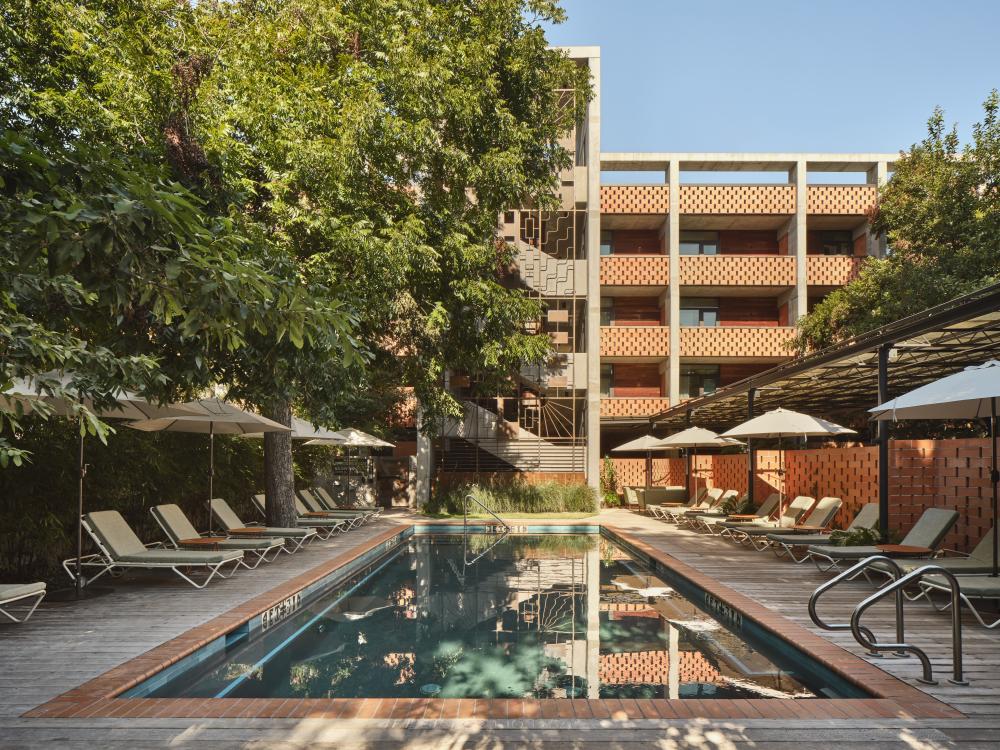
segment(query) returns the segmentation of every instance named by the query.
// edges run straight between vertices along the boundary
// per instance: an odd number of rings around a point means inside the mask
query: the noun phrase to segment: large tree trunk
[[[267,432],[264,436],[266,515],[267,526],[278,527],[296,527],[297,514],[294,499],[294,475],[292,455],[292,441],[289,433]],[[291,426],[291,403],[287,400],[271,402],[266,416],[286,426]]]

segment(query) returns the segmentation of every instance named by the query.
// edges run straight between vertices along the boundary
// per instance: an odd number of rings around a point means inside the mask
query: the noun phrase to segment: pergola
[[[779,406],[848,423],[867,420],[867,410],[902,393],[986,360],[1000,358],[1000,284],[994,284],[836,345],[797,358],[696,399],[691,399],[651,417],[650,427],[674,431],[694,423],[720,432],[739,422]],[[888,518],[888,473],[889,423],[876,423],[879,452],[879,486],[880,520],[884,534]],[[752,481],[754,466],[749,467]]]

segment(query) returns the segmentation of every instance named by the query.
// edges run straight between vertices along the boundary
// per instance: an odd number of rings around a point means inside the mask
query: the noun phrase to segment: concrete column
[[[600,80],[600,57],[595,55],[588,59],[593,87],[593,97],[588,107],[587,172],[587,220],[586,253],[588,270],[587,274],[586,329],[587,344],[586,425],[587,432],[585,469],[587,484],[598,491],[600,483],[600,236],[601,227],[600,214]]]
[[[886,239],[884,235],[872,233],[869,226],[867,233],[866,249],[867,255],[880,258],[885,257],[887,248]],[[884,161],[879,161],[867,173],[867,180],[868,184],[875,184],[880,190],[884,185],[888,178],[888,163]]]
[[[423,409],[418,405],[416,414],[417,441],[415,506],[421,508],[429,501],[431,488],[433,461],[433,444],[431,438],[423,434],[422,428],[423,422]]]
[[[595,538],[593,547],[585,552],[584,559],[586,590],[586,675],[589,699],[598,699],[600,684],[599,678],[600,658],[600,541]]]
[[[669,164],[668,172],[669,192],[668,241],[669,269],[669,297],[668,322],[670,330],[668,393],[672,406],[680,402],[680,273],[679,269],[680,257],[680,189],[679,162],[673,159]]]
[[[805,160],[798,160],[789,173],[790,182],[795,186],[796,198],[796,212],[791,222],[789,234],[789,253],[796,258],[796,282],[795,293],[789,303],[789,325],[795,325],[799,318],[805,315],[808,310],[807,257],[807,206],[808,194],[807,169]]]

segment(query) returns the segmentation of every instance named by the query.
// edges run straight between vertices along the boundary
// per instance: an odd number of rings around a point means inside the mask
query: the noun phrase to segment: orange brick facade
[[[665,287],[669,285],[669,257],[662,255],[634,256],[606,256],[600,258],[600,285],[605,286],[648,286]]]
[[[680,258],[680,281],[681,285],[702,286],[755,286],[792,287],[796,282],[796,259],[790,256],[768,255],[718,255],[714,256],[684,256]]]
[[[807,260],[807,284],[818,286],[842,286],[856,278],[865,259],[860,257],[840,256],[808,255]]]
[[[788,185],[680,185],[680,210],[682,214],[727,214],[731,215],[752,214],[793,214],[795,210],[795,187]]]
[[[638,357],[661,358],[669,354],[669,328],[665,326],[655,326],[642,325],[638,326],[602,326],[600,333],[600,357]]]
[[[682,357],[716,358],[733,357],[784,358],[791,355],[786,343],[794,336],[794,328],[777,326],[763,327],[720,326],[703,328],[689,327],[681,328],[680,353]]]
[[[654,415],[669,408],[670,404],[669,398],[663,397],[635,398],[610,398],[606,397],[601,399],[600,414],[601,418],[625,418],[646,417]]]
[[[866,214],[874,207],[877,197],[877,188],[873,185],[809,185],[807,192],[807,214],[844,215]]]
[[[789,185],[706,185],[690,184],[680,186],[680,210],[682,214],[709,214],[738,215],[769,214],[790,215],[796,212],[795,186]],[[807,190],[807,213],[821,215],[866,215],[875,204],[877,191],[874,185],[808,185]],[[607,214],[667,214],[669,210],[669,186],[664,184],[650,185],[610,185],[601,187],[601,212]]]
[[[987,439],[892,441],[890,445],[890,529],[905,534],[926,507],[954,508],[960,515],[958,523],[944,540],[943,547],[968,551],[991,529],[990,445]],[[844,504],[835,524],[843,528],[863,504],[878,501],[878,459],[876,446],[785,451],[785,495],[835,496],[843,500]],[[694,475],[700,484],[746,492],[747,483],[747,458],[745,454],[694,456],[693,463]],[[759,499],[781,488],[778,451],[756,451],[755,496]],[[653,461],[652,484],[659,486],[679,486],[685,483],[683,458],[658,458]],[[645,463],[643,458],[612,458],[621,486],[643,486],[645,482]]]

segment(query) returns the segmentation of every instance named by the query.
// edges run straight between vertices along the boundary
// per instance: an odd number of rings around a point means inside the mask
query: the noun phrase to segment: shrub
[[[881,543],[880,531],[876,528],[857,528],[850,530],[835,530],[830,535],[830,541],[833,546],[869,546]]]
[[[533,485],[520,481],[454,485],[441,489],[429,500],[424,509],[426,513],[458,515],[463,513],[465,497],[470,494],[485,506],[498,513],[556,513],[565,512],[592,513],[597,511],[596,495],[591,488],[583,484],[567,484],[552,482]],[[481,513],[483,509],[473,506],[469,511]]]
[[[609,456],[605,456],[602,466],[600,481],[601,488],[602,502],[605,507],[619,507],[624,503],[618,493],[618,483],[616,471],[613,462]]]

